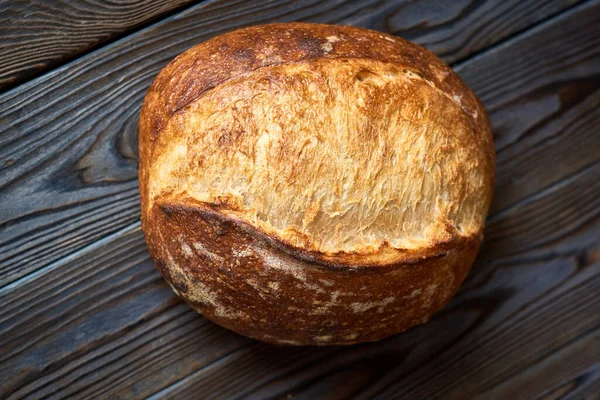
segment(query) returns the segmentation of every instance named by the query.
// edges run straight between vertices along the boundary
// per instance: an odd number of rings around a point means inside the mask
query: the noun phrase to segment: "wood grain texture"
[[[600,14],[597,6],[591,4],[580,11],[541,25],[523,35],[518,46],[508,45],[497,47],[490,53],[457,66],[456,70],[477,94],[485,105],[492,122],[497,153],[497,163],[504,167],[497,170],[496,192],[503,195],[496,196],[492,208],[492,214],[528,196],[555,181],[597,161],[600,156],[600,141],[596,132],[600,117]]]
[[[92,48],[151,22],[190,3],[192,0],[177,0],[159,1],[131,0],[114,2],[102,0],[71,1],[67,0],[4,0],[0,2],[0,37],[2,41],[0,48],[0,92],[73,57]]]
[[[208,322],[176,298],[152,265],[138,223],[65,262],[55,265],[43,274],[1,293],[0,329],[0,347],[4,350],[0,356],[0,398],[62,398],[76,395],[80,398],[95,398],[116,394],[123,398],[143,397],[174,381],[179,377],[213,362],[250,341]]]
[[[451,1],[424,0],[420,1],[404,1],[399,6],[397,1],[380,1],[371,5],[368,12],[353,12],[347,4],[337,9],[339,14],[348,13],[341,22],[350,24],[363,26],[397,35],[415,42],[432,50],[448,63],[452,63],[470,56],[561,12],[582,1],[558,1],[554,0],[528,1],[497,1],[463,0]]]
[[[600,1],[588,1],[456,66],[458,71],[477,92],[491,112],[498,152],[496,201],[477,263],[457,297],[429,323],[381,342],[345,348],[276,348],[233,334],[205,320],[176,298],[151,264],[138,223],[136,131],[139,102],[154,73],[175,54],[204,38],[238,25],[274,19],[364,18],[360,24],[383,24],[387,2],[302,2],[303,9],[277,2],[262,3],[211,2],[94,53],[4,95],[0,109],[0,205],[0,350],[0,398],[227,398],[369,399],[373,398],[448,399],[600,399],[600,159],[598,127],[600,108],[599,53]],[[439,20],[462,25],[440,12]],[[481,9],[488,9],[488,2],[473,2]],[[508,25],[503,32],[517,32]]]
[[[255,342],[211,324],[178,300],[151,265],[138,223],[59,264],[0,291],[0,347],[7,350],[0,355],[0,398],[122,397],[188,398],[201,392],[208,398],[246,397],[260,399],[291,395],[295,398],[390,398],[401,394],[408,398],[470,398],[476,394],[492,399],[518,385],[524,398],[533,398],[555,388],[566,386],[566,392],[578,393],[590,388],[600,378],[596,366],[599,361],[597,342],[600,329],[600,287],[599,196],[575,199],[579,213],[564,213],[564,201],[587,186],[599,194],[597,179],[600,169],[599,162],[501,215],[488,227],[486,249],[462,291],[432,322],[382,342],[343,348],[280,348]],[[552,239],[542,244],[524,227],[536,225]],[[519,242],[518,252],[509,248]],[[531,212],[541,207],[543,213]]]
[[[351,23],[367,27],[382,28],[378,21],[388,21],[388,16],[408,18],[419,10],[436,10],[428,17],[420,13],[420,20],[430,18],[438,31],[441,27],[436,8],[409,6],[401,0],[383,2],[368,0],[356,2],[330,0],[321,2],[236,2],[214,1],[192,8],[166,21],[91,54],[0,96],[0,203],[6,205],[0,211],[0,283],[7,284],[132,223],[139,218],[137,183],[137,116],[144,93],[156,73],[174,56],[202,40],[239,26],[278,20],[302,20],[337,23]],[[521,22],[512,27],[510,21],[522,21],[500,6],[504,13],[494,14],[496,1],[488,1],[464,10],[486,10],[486,19],[508,19],[504,35],[495,36],[496,41],[518,30]],[[501,63],[512,62],[513,68],[494,68],[499,77],[489,73],[485,75],[491,86],[497,79],[510,79],[524,62],[501,59]],[[538,13],[523,18],[531,24],[567,6],[570,2],[543,2],[547,5]],[[451,26],[467,28],[471,24],[456,24],[456,18],[479,18],[481,14],[466,12],[448,21],[445,33],[448,38],[453,37]],[[596,2],[586,8],[592,20],[582,32],[597,31],[598,22],[592,18],[598,15]],[[475,79],[480,73],[463,66],[462,76],[484,88],[486,83]],[[577,53],[568,52],[557,58],[556,63],[578,57]],[[575,46],[580,37],[575,35],[566,46]],[[514,99],[501,88],[495,87],[505,98]],[[494,58],[490,63],[496,65],[500,59]]]

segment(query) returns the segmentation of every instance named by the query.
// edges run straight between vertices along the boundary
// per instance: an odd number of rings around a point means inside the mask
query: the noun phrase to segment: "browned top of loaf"
[[[149,218],[153,205],[176,204],[217,209],[222,214],[242,221],[286,245],[325,260],[353,264],[384,264],[435,254],[467,239],[479,240],[492,193],[494,154],[489,123],[480,102],[460,78],[431,52],[397,37],[353,27],[297,23],[264,25],[239,30],[208,40],[180,55],[160,73],[147,94],[140,119],[140,183],[143,219]]]
[[[279,23],[251,27],[224,34],[206,41],[182,53],[160,72],[148,92],[144,105],[146,118],[141,122],[150,124],[142,128],[156,137],[170,117],[209,90],[231,78],[266,66],[291,63],[313,59],[363,58],[403,65],[432,82],[442,90],[450,94],[459,96],[466,111],[472,113],[482,109],[477,99],[459,77],[433,53],[406,40],[379,32],[348,26],[301,23]]]

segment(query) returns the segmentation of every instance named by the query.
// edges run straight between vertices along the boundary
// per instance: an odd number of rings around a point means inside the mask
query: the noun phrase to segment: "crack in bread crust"
[[[155,204],[150,217],[151,223],[145,231],[156,265],[174,290],[194,308],[208,318],[236,332],[271,343],[291,345],[344,345],[381,339],[426,321],[455,294],[470,268],[480,242],[480,236],[455,243],[440,256],[425,257],[414,262],[373,266],[354,266],[316,262],[304,259],[295,251],[283,251],[272,239],[245,223],[190,203],[178,204],[168,201]]]

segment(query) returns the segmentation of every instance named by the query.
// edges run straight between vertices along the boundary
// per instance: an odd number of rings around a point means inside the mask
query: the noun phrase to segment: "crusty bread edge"
[[[238,333],[267,342],[282,345],[343,345],[379,340],[427,321],[455,295],[471,267],[481,241],[481,235],[460,239],[447,247],[441,245],[435,249],[436,253],[394,264],[376,265],[351,265],[308,258],[241,221],[227,217],[216,211],[187,204],[157,204],[153,208],[148,229],[144,230],[156,266],[177,294],[207,318]]]
[[[146,208],[148,200],[146,191],[154,141],[170,117],[188,104],[226,80],[269,64],[257,61],[255,55],[238,51],[245,46],[260,49],[261,44],[269,45],[269,39],[256,42],[255,35],[276,38],[284,30],[292,30],[292,35],[281,58],[272,63],[287,63],[322,57],[331,58],[352,57],[344,48],[323,54],[323,46],[333,31],[336,35],[368,35],[377,42],[377,46],[358,46],[355,56],[402,64],[412,63],[413,69],[450,96],[457,96],[466,112],[471,116],[493,170],[494,153],[489,121],[480,102],[459,77],[430,52],[403,40],[377,32],[348,27],[296,23],[265,25],[234,32],[212,39],[182,54],[161,72],[151,87],[145,100],[140,119],[140,182],[143,229],[155,264],[178,294],[208,318],[239,333],[271,343],[299,345],[350,344],[381,339],[426,321],[454,295],[471,267],[482,239],[483,228],[473,237],[457,237],[394,261],[369,263],[368,258],[341,254],[330,256],[306,252],[266,236],[255,228],[198,205],[191,207],[183,202],[157,203],[150,209]],[[203,64],[202,68],[211,71],[212,77],[204,78],[196,62],[212,52],[218,54],[209,65]],[[243,245],[258,250],[248,257],[240,257],[245,251]],[[239,48],[222,48],[226,43],[241,43]],[[311,307],[317,311],[316,315],[306,316]],[[368,284],[367,294],[360,292]],[[194,243],[203,243],[196,249]],[[492,188],[494,176],[490,176]]]

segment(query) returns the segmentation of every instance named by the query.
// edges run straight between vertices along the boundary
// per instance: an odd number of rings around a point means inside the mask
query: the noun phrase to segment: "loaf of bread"
[[[140,181],[143,229],[154,263],[177,294],[208,319],[239,333],[270,343],[297,345],[335,345],[377,340],[425,322],[457,292],[476,256],[492,194],[494,175],[494,146],[488,119],[480,102],[460,78],[431,52],[407,41],[383,33],[346,26],[292,23],[250,27],[215,37],[181,54],[161,71],[147,93],[139,121]]]

